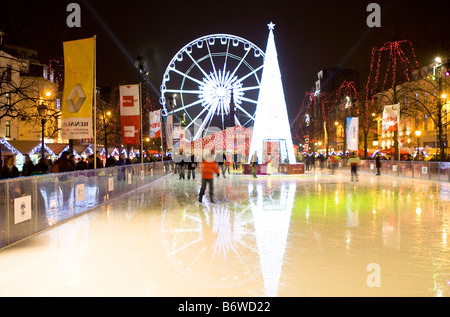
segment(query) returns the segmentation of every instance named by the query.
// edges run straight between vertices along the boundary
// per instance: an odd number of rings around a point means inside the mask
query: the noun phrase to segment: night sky
[[[287,102],[292,121],[306,91],[312,88],[321,69],[336,66],[359,69],[364,84],[372,47],[381,45],[387,41],[408,39],[414,44],[420,64],[430,64],[436,55],[449,56],[450,18],[450,1],[366,1],[359,0],[321,1],[246,1],[202,1],[133,0],[125,1],[45,0],[41,1],[19,0],[2,0],[0,6],[0,29],[6,32],[6,43],[24,45],[37,49],[41,62],[46,63],[51,59],[63,57],[62,42],[97,35],[98,85],[103,86],[119,82],[136,83],[138,78],[133,59],[140,55],[146,57],[150,65],[150,78],[158,90],[161,84],[163,73],[172,57],[186,44],[199,37],[211,34],[226,33],[245,38],[265,50],[267,42],[268,30],[267,24],[272,21],[276,24],[275,36]],[[69,28],[66,24],[66,6],[74,1],[81,6],[81,28]],[[381,28],[369,28],[365,22],[370,13],[365,11],[370,2],[378,3],[381,7],[382,21]]]

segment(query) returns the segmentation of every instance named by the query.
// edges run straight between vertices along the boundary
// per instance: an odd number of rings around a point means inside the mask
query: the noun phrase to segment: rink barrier
[[[381,175],[387,175],[412,178],[446,182],[450,182],[450,162],[417,161],[403,161],[381,160]],[[361,172],[371,173],[376,174],[376,165],[374,160],[362,160],[358,170]],[[340,168],[350,168],[347,160],[342,160]]]
[[[174,169],[174,162],[157,162],[146,164],[136,164],[119,167],[105,168],[94,170],[87,170],[56,174],[48,174],[30,177],[26,177],[0,181],[0,249],[8,246],[52,227],[104,204],[113,199],[133,191],[154,181],[172,173]]]

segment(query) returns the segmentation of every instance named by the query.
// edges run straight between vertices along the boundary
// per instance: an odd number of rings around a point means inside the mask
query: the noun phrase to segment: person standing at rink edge
[[[195,172],[196,169],[198,164],[197,163],[196,159],[194,154],[192,154],[189,161],[189,159],[188,158],[187,167],[188,171],[187,176],[188,180],[190,180],[192,175],[192,179],[195,180],[196,173]]]
[[[361,162],[360,158],[354,153],[353,152],[350,158],[349,157],[348,163],[350,164],[351,170],[351,182],[353,182],[355,177],[356,182],[358,182],[358,180],[357,169]]]
[[[200,166],[202,173],[202,182],[201,189],[199,195],[199,202],[202,203],[203,197],[205,194],[207,185],[209,184],[209,190],[210,200],[212,204],[214,201],[214,191],[213,180],[214,172],[220,178],[220,173],[216,162],[215,161],[213,156],[209,154],[205,156]]]
[[[376,160],[375,158],[377,172],[376,175],[381,175],[380,171],[381,169],[381,158],[380,154],[377,154],[376,156]]]

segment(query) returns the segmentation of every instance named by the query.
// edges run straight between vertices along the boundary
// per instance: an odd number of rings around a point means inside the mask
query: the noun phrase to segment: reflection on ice
[[[281,273],[289,228],[290,218],[296,190],[296,182],[279,184],[277,188],[267,188],[259,184],[248,184],[248,197],[241,197],[239,202],[231,200],[213,204],[207,202],[194,206],[190,204],[179,204],[182,209],[178,212],[173,212],[175,205],[167,206],[164,212],[162,230],[164,247],[173,264],[184,276],[193,281],[212,288],[228,288],[247,283],[254,279],[257,284],[262,277],[264,286],[263,294],[258,295],[276,296]]]
[[[356,183],[350,183],[350,173],[332,177],[317,173],[293,177],[273,175],[256,179],[240,175],[215,180],[215,195],[218,202],[211,204],[206,198],[203,204],[197,203],[200,181],[181,181],[171,176],[118,200],[113,200],[91,212],[48,231],[37,240],[30,239],[24,246],[13,247],[0,254],[0,266],[5,274],[0,274],[0,281],[4,289],[3,294],[24,294],[17,281],[18,273],[24,274],[28,293],[34,284],[40,290],[44,278],[54,294],[124,295],[177,296],[450,296],[450,251],[448,237],[450,213],[449,184],[398,178],[365,175]],[[77,207],[64,209],[65,201],[62,189],[54,195],[47,195],[46,189],[53,191],[57,183],[48,182],[39,189],[48,214],[43,220],[52,222],[77,212]],[[372,288],[367,283],[371,263],[381,269],[380,287]],[[85,202],[98,197],[87,179]],[[75,192],[66,197],[70,201],[76,199]]]
[[[281,183],[279,188],[275,191],[271,188],[269,188],[266,195],[263,195],[263,189],[261,184],[256,185],[249,183],[249,192],[252,212],[255,225],[255,230],[262,275],[264,281],[265,295],[272,297],[277,295],[278,287],[280,279],[286,246],[290,220],[296,191],[296,183],[293,182],[289,183]],[[258,194],[254,195],[255,191]]]

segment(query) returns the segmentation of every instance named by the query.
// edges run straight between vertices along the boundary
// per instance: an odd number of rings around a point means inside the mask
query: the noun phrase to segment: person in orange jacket
[[[214,172],[219,178],[220,174],[217,164],[214,159],[213,155],[206,155],[203,160],[201,164],[202,176],[202,184],[201,189],[199,195],[199,202],[201,203],[206,190],[207,185],[209,184],[210,202],[214,202],[213,180]]]

